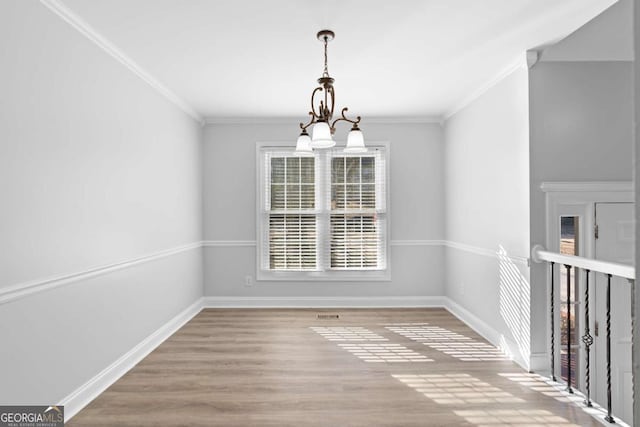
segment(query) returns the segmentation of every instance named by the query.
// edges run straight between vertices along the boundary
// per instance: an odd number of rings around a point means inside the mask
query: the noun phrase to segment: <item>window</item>
[[[305,279],[332,280],[388,279],[387,256],[387,197],[386,184],[387,150],[385,146],[371,147],[366,154],[345,154],[340,149],[320,151],[309,157],[296,156],[291,147],[259,147],[259,209],[258,280]]]

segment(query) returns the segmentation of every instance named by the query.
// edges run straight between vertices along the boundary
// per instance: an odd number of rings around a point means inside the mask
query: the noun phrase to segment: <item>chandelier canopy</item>
[[[300,123],[301,133],[297,140],[296,153],[300,155],[311,154],[313,149],[320,149],[331,148],[336,144],[333,138],[336,124],[341,121],[351,123],[352,127],[348,135],[347,144],[344,151],[348,153],[357,153],[366,152],[363,135],[358,125],[362,117],[358,116],[353,120],[346,117],[347,107],[342,108],[340,116],[334,120],[335,96],[334,79],[329,75],[327,50],[328,42],[334,39],[335,35],[332,30],[322,30],[317,33],[317,37],[324,45],[324,69],[322,75],[318,80],[319,86],[314,89],[311,96],[311,110],[308,114],[312,117],[307,124]],[[313,125],[311,138],[306,130]]]

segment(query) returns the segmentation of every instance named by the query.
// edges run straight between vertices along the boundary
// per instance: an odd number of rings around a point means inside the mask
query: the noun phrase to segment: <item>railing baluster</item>
[[[572,381],[571,368],[571,274],[571,269],[572,265],[565,265],[566,270],[566,274],[567,308],[567,386],[566,391],[572,395],[573,391],[571,383]]]
[[[611,315],[610,311],[611,307],[611,283],[612,275],[607,273],[606,303],[606,362],[607,384],[607,415],[604,419],[610,423],[616,423],[612,415],[611,378]]]
[[[551,288],[550,297],[551,335],[551,377],[552,381],[556,382],[557,380],[555,376],[555,324],[554,301],[554,291],[554,270],[555,262],[550,262],[551,270]]]
[[[581,339],[585,345],[585,360],[585,374],[586,396],[585,403],[587,407],[592,407],[592,403],[590,399],[590,348],[593,343],[593,338],[590,334],[590,328],[589,297],[589,280],[590,270],[586,269],[585,272],[585,279],[586,277],[585,286],[585,332]]]
[[[631,329],[632,351],[632,370],[637,364],[637,360],[638,354],[637,350],[638,342],[636,338],[637,319],[635,314],[636,300],[636,296],[635,279],[627,279],[630,285],[631,316]],[[636,398],[638,395],[638,389],[639,381],[634,374],[632,378],[632,403],[633,407],[632,412],[632,420],[636,420],[640,419],[640,412],[638,409],[640,405],[636,404]]]

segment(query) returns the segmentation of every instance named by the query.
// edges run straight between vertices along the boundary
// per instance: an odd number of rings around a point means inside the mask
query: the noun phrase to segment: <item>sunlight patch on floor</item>
[[[564,403],[571,404],[593,417],[599,419],[604,425],[611,425],[607,422],[603,421],[607,413],[606,409],[596,402],[592,401],[592,407],[585,406],[585,396],[575,388],[573,395],[565,391],[566,385],[556,382],[551,381],[550,379],[537,374],[529,373],[500,373],[497,375],[510,380],[522,386]],[[628,427],[629,426],[613,414],[617,424],[610,424],[622,427]]]
[[[426,345],[445,354],[459,359],[462,361],[510,361],[511,359],[500,350],[497,348],[485,343],[478,342],[471,340],[473,341],[456,342],[423,343]]]
[[[499,349],[487,343],[476,341],[471,338],[438,326],[420,325],[413,325],[409,326],[386,326],[386,329],[417,342],[421,343],[450,356],[460,359],[462,361],[507,361],[512,360]]]
[[[337,344],[342,348],[348,351],[366,362],[381,363],[431,362],[434,361],[427,357],[408,348],[398,344],[388,344],[383,343],[379,344]]]
[[[388,341],[387,339],[363,327],[311,327],[309,328],[330,341],[347,341],[351,342],[372,341]]]
[[[573,424],[564,418],[554,414],[548,410],[526,409],[504,409],[498,410],[484,409],[482,410],[458,410],[453,412],[458,416],[463,417],[466,421],[479,427],[488,426],[498,426],[505,427],[509,426],[520,427],[579,427],[577,424]]]
[[[551,397],[558,401],[567,403],[572,402],[580,402],[584,399],[575,395],[570,395],[564,392],[561,385],[549,382],[546,378],[536,374],[522,373],[500,373],[499,375],[510,380],[546,396]]]
[[[418,342],[433,341],[459,341],[472,340],[468,337],[437,326],[417,325],[412,325],[410,326],[387,326],[386,329],[410,339]]]
[[[422,375],[391,375],[395,378],[437,403],[445,405],[478,404],[488,404],[497,403],[501,404],[524,403],[524,400],[488,383],[482,381],[468,374],[426,374]]]

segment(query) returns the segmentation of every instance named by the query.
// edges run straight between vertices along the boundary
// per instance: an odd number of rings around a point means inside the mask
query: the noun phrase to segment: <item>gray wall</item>
[[[445,129],[446,239],[450,242],[446,252],[446,295],[498,333],[491,337],[496,344],[505,347],[523,365],[529,364],[529,271],[523,259],[528,257],[529,248],[528,119],[527,69],[523,66],[502,80],[469,105],[447,120]]]
[[[633,66],[634,104],[634,109],[635,113],[634,122],[634,147],[635,151],[634,164],[634,176],[636,192],[636,198],[638,198],[638,189],[640,189],[640,175],[637,170],[640,166],[640,133],[638,127],[640,123],[640,66],[634,61]],[[633,376],[634,380],[633,389],[634,396],[640,396],[640,362],[640,328],[635,327],[633,333],[633,354],[632,358],[633,368]],[[640,39],[640,8],[635,1],[633,8],[634,38],[635,58],[640,58],[640,43],[636,42]],[[640,267],[640,227],[636,226],[635,255],[635,265]],[[632,313],[635,319],[640,319],[640,290],[635,286],[634,314]],[[640,420],[640,399],[634,398],[633,419]],[[636,224],[640,224],[640,209],[636,209]],[[636,283],[638,283],[638,274],[636,269]]]
[[[443,135],[439,124],[404,124],[363,123],[363,131],[368,141],[389,141],[391,154],[390,175],[390,233],[392,241],[390,259],[392,282],[259,282],[251,287],[244,287],[245,276],[256,276],[256,243],[234,247],[234,241],[256,241],[256,141],[276,142],[296,140],[297,133],[296,120],[283,124],[214,124],[205,128],[204,145],[204,223],[205,241],[225,241],[231,245],[205,247],[205,296],[220,297],[297,297],[444,296],[443,277],[443,249],[441,245],[398,245],[399,241],[439,240],[444,238]]]
[[[544,61],[609,61],[628,60],[633,58],[633,0],[618,0],[599,15],[559,42],[545,48],[542,57]]]
[[[555,181],[631,181],[633,172],[632,113],[633,96],[631,62],[539,62],[530,69],[530,175],[531,243],[546,246],[545,217],[545,195],[540,189],[540,183]],[[543,264],[533,266],[531,272],[532,346],[533,352],[546,352],[547,270]]]
[[[125,261],[201,240],[201,195],[200,128],[193,120],[37,1],[4,1],[0,3],[0,187],[0,290],[52,277],[85,272],[89,268]],[[191,250],[54,288],[0,304],[0,356],[0,404],[55,403],[95,375],[200,297],[202,293],[202,260],[200,248]]]

